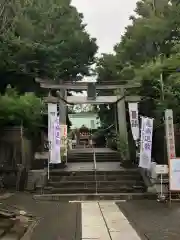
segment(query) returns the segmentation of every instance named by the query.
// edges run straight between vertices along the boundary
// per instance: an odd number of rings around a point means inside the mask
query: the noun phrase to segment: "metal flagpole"
[[[50,160],[51,148],[51,144],[52,143],[48,142],[48,149],[49,147],[48,154],[48,174],[47,172],[48,176],[48,181],[50,177]]]

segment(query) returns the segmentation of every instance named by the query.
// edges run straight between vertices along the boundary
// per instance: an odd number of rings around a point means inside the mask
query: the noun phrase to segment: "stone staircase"
[[[118,193],[141,193],[145,192],[145,187],[141,177],[137,169],[120,169],[122,170],[110,171],[105,170],[101,171],[97,170],[96,175],[93,170],[83,171],[74,171],[76,172],[69,171],[51,170],[50,175],[50,179],[48,185],[45,189],[45,193],[60,194],[91,194],[96,193],[100,194],[107,193],[111,194]]]
[[[152,194],[148,194],[144,183],[138,168],[132,166],[127,168],[127,169],[120,166],[120,158],[118,153],[114,151],[105,149],[96,149],[96,155],[97,167],[95,172],[93,161],[93,153],[92,149],[82,149],[78,150],[72,150],[68,155],[68,164],[66,169],[50,169],[50,178],[47,185],[44,189],[43,195],[36,195],[35,197],[39,197],[46,200],[96,200],[101,199],[105,200],[116,199],[116,200],[139,199],[152,197]]]
[[[50,169],[50,177],[46,186],[41,193],[34,195],[34,199],[47,200],[55,200],[60,201],[64,200],[67,201],[104,200],[121,200],[142,199],[147,198],[154,199],[155,195],[148,193],[138,168],[128,164],[128,168],[122,167],[120,164],[120,157],[118,153],[109,149],[94,149],[96,157],[96,169],[94,168],[93,153],[93,149],[74,149],[70,151],[69,150],[67,167],[64,169],[54,168]]]
[[[68,161],[69,163],[82,162],[93,162],[93,149],[89,148],[90,149],[75,149],[68,152]],[[96,162],[119,162],[120,164],[120,155],[118,152],[108,149],[104,148],[104,150],[102,149],[96,149]]]

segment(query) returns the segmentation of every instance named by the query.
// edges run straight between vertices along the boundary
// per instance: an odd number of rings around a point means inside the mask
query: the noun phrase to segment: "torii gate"
[[[139,102],[142,98],[139,96],[125,96],[125,89],[139,88],[140,84],[127,84],[121,85],[114,83],[102,84],[86,82],[61,82],[60,84],[56,84],[51,81],[36,79],[36,82],[40,83],[41,87],[50,91],[53,90],[57,90],[58,97],[53,97],[50,95],[47,97],[45,97],[45,102],[59,103],[60,119],[60,124],[66,124],[66,112],[67,110],[66,105],[69,104],[109,104],[116,103],[117,107],[117,112],[118,126],[120,137],[126,142],[128,147],[128,137],[127,124],[126,115],[125,102]],[[90,85],[92,86],[93,83],[95,90],[118,90],[118,95],[108,96],[110,95],[104,96],[96,96],[92,97],[84,96],[67,96],[67,90],[76,91],[82,90],[87,91]],[[129,152],[128,150],[126,158],[129,159]]]

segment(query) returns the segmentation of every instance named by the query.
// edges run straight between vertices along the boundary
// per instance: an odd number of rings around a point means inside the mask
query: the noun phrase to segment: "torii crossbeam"
[[[67,82],[59,81],[62,83],[58,84],[51,81],[44,80],[37,78],[36,82],[40,83],[40,86],[45,89],[52,90],[58,90],[58,97],[55,98],[50,96],[45,98],[45,102],[54,102],[59,103],[60,115],[60,120],[62,124],[66,124],[66,104],[105,104],[116,103],[117,107],[117,113],[119,134],[122,139],[126,142],[128,147],[128,138],[127,125],[126,114],[125,101],[132,102],[139,102],[142,98],[139,96],[125,96],[125,89],[139,88],[141,84],[132,84],[130,80],[129,83],[122,85],[115,82],[108,82],[105,84],[95,83],[95,90],[115,90],[119,93],[112,96],[100,96],[96,94],[89,99],[89,96],[67,96],[67,90],[74,91],[78,91],[88,90],[88,82],[82,82],[78,81],[74,82]],[[129,159],[129,152],[127,152],[126,158]]]

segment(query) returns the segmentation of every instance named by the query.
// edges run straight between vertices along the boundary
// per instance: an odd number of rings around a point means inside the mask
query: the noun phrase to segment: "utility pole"
[[[165,100],[164,91],[164,80],[163,67],[160,74],[160,80],[161,94],[161,101],[164,101]],[[163,52],[162,54],[161,52],[160,55],[161,67],[162,67],[164,56]]]
[[[163,72],[161,72],[160,77],[161,93],[161,100],[164,101],[165,100],[164,91],[164,85]]]
[[[156,16],[157,12],[156,11],[156,0],[152,0],[153,8],[155,16]]]

